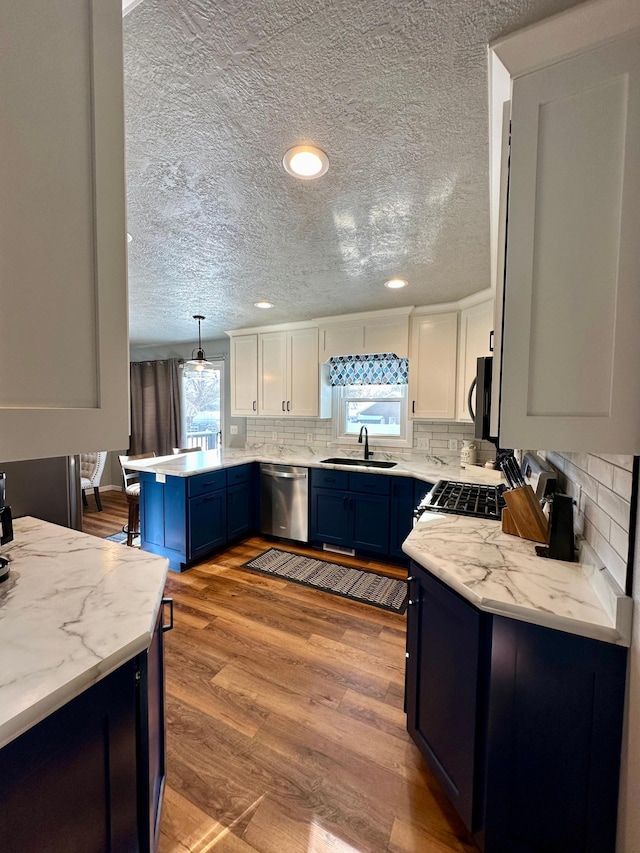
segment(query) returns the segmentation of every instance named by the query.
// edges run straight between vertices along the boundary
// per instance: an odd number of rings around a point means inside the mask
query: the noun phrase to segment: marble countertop
[[[622,591],[586,544],[582,542],[581,561],[573,563],[537,557],[534,542],[503,533],[499,522],[436,512],[425,512],[403,544],[403,549],[407,555],[480,609],[489,612],[595,639],[626,646],[630,645],[632,602]]]
[[[8,743],[149,646],[162,598],[168,566],[167,559],[26,516],[14,521],[14,541],[2,547],[2,556],[10,560],[10,575],[0,586],[0,748]]]
[[[167,476],[187,477],[250,462],[267,462],[329,469],[383,474],[393,476],[413,477],[434,483],[441,479],[455,480],[490,485],[503,482],[501,472],[474,466],[451,465],[431,456],[407,455],[376,452],[375,460],[397,461],[396,467],[383,469],[363,465],[345,465],[322,463],[322,459],[336,457],[362,459],[362,451],[335,451],[325,448],[316,450],[312,448],[292,448],[266,445],[243,450],[227,449],[212,451],[204,451],[132,461],[126,465],[133,470],[146,471]]]

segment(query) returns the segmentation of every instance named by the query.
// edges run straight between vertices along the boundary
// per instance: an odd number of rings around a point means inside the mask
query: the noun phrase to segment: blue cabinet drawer
[[[386,475],[354,473],[348,475],[349,479],[349,488],[351,491],[370,494],[384,495],[388,495],[390,487],[389,482],[391,478]]]
[[[226,470],[226,484],[230,486],[250,481],[251,471],[251,467],[250,463],[245,465],[236,466]]]
[[[312,469],[312,486],[317,487],[339,489],[347,489],[349,476],[347,472],[342,471],[318,469]]]
[[[197,496],[226,487],[226,470],[220,470],[202,474],[196,475],[187,479],[188,485],[188,496],[193,497]]]

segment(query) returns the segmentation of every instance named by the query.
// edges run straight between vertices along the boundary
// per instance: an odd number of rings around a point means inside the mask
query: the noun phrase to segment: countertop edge
[[[630,647],[630,638],[625,636],[614,626],[608,627],[587,622],[570,617],[566,617],[516,604],[510,605],[484,597],[455,578],[453,578],[434,561],[429,560],[422,550],[405,540],[403,551],[419,566],[429,572],[481,611],[564,632],[625,647]]]

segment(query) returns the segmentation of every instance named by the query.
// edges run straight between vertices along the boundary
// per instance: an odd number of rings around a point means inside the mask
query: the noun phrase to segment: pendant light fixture
[[[184,364],[184,370],[193,373],[200,373],[216,369],[211,362],[206,360],[205,354],[202,348],[201,339],[201,321],[207,319],[202,315],[193,315],[193,319],[198,321],[198,347],[192,351],[192,358]]]

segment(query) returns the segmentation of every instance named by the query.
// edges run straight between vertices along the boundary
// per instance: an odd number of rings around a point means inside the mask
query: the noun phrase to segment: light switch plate
[[[453,451],[457,451],[458,449],[458,440],[456,439],[449,439],[448,444],[448,449]]]

